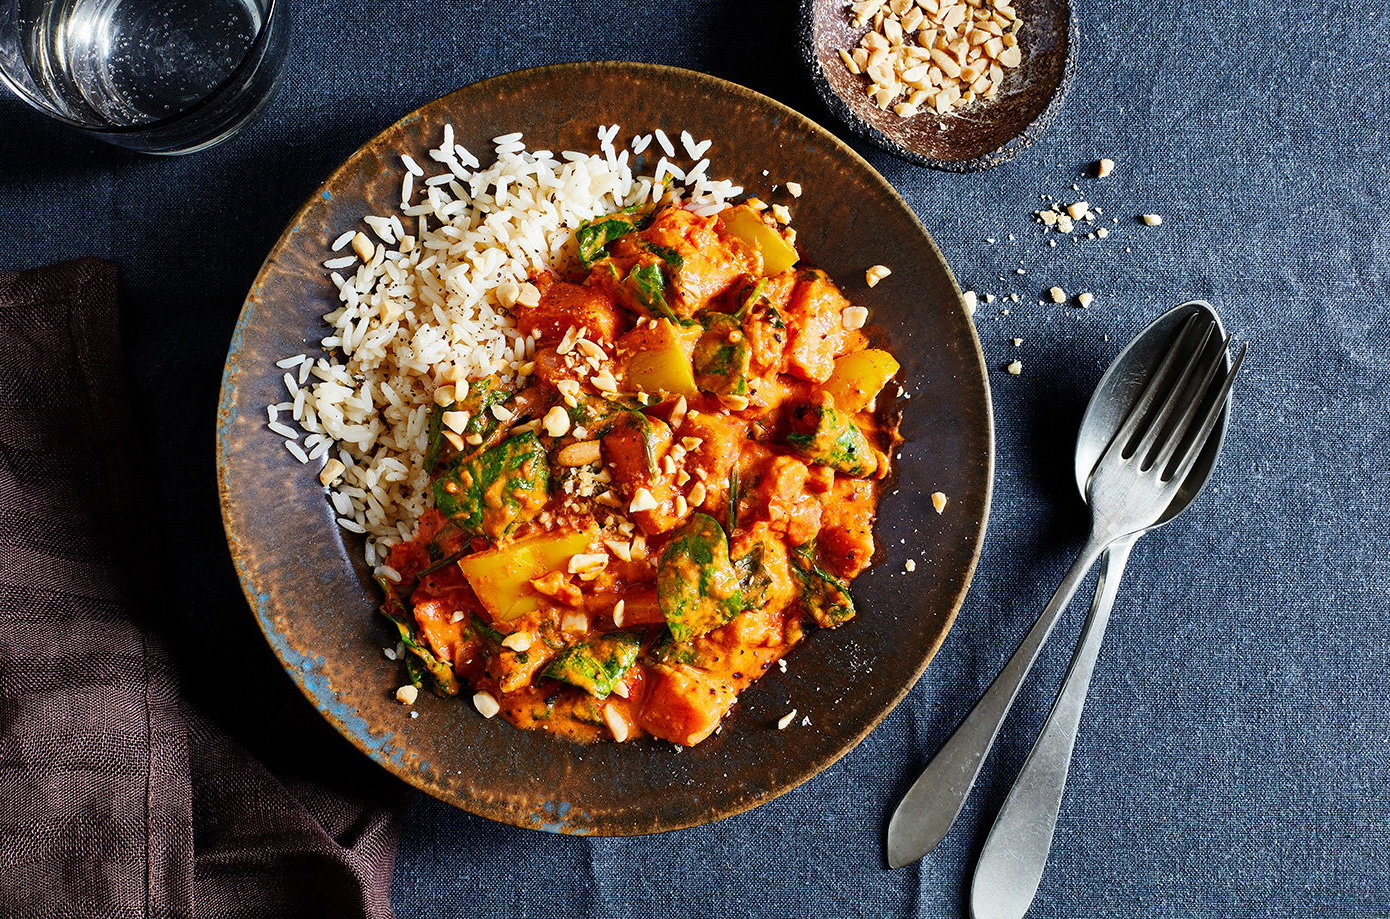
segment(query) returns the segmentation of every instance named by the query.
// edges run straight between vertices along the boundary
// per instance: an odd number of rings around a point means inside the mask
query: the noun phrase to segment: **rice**
[[[673,200],[701,215],[715,214],[744,192],[740,185],[708,177],[710,141],[695,142],[687,131],[680,134],[682,148],[696,164],[687,171],[676,164],[676,148],[663,130],[631,139],[631,149],[617,149],[618,124],[598,128],[599,153],[528,151],[520,131],[494,137],[493,161],[486,167],[456,139],[452,125],[444,125],[441,145],[427,153],[436,175],[405,153],[400,214],[364,215],[361,222],[382,242],[360,253],[326,260],[340,305],[325,316],[324,356],[291,355],[278,362],[288,399],[267,407],[270,427],[297,461],[321,468],[333,455],[344,467],[325,492],[341,528],[367,538],[366,557],[378,574],[391,575],[384,563],[392,545],[413,536],[417,520],[433,501],[425,460],[434,389],[447,381],[494,378],[505,384],[523,383],[537,343],[517,331],[508,310],[533,272],[568,262],[573,256],[573,234],[582,223],[625,207]],[[651,175],[637,174],[633,162],[654,140],[664,152]],[[301,448],[296,432],[278,419],[287,410],[307,435]],[[331,242],[332,251],[343,250],[359,231],[351,228]]]

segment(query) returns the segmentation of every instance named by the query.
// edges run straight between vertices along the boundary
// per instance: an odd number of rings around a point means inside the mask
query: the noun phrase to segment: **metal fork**
[[[897,868],[925,855],[941,841],[957,818],[1020,687],[1041,648],[1087,574],[1107,547],[1158,524],[1216,425],[1245,353],[1243,349],[1224,375],[1227,339],[1219,349],[1207,349],[1216,324],[1195,314],[1184,325],[1098,462],[1086,489],[1092,516],[1090,536],[1048,605],[982,697],[908,791],[891,820],[888,833],[888,861]]]

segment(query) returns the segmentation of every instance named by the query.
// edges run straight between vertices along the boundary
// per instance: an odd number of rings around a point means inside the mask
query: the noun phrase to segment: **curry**
[[[657,737],[685,747],[713,734],[741,692],[813,630],[837,628],[856,616],[848,584],[868,566],[874,553],[872,527],[881,482],[890,472],[896,437],[879,397],[899,367],[890,353],[870,348],[844,295],[823,271],[800,265],[793,234],[748,204],[703,217],[677,206],[618,213],[586,224],[575,234],[572,270],[532,277],[540,300],[514,308],[515,325],[536,341],[534,365],[515,391],[485,380],[456,384],[436,408],[428,433],[434,500],[412,541],[395,546],[388,561],[401,580],[383,580],[384,613],[399,628],[412,681],[447,697],[471,686],[478,711],[580,741]]]

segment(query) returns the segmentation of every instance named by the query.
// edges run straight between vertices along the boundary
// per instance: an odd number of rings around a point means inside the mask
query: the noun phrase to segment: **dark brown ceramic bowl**
[[[581,63],[531,69],[474,84],[426,105],[372,139],[313,193],[269,255],[249,295],[230,346],[219,412],[218,449],[221,498],[230,548],[249,603],[275,653],[315,706],[360,750],[411,784],[466,811],[520,826],[583,834],[632,835],[698,825],[743,811],[800,785],[855,746],[912,687],[948,631],[974,570],[987,515],[992,469],[991,411],[980,348],[950,271],[920,222],[886,182],[844,144],[799,114],[754,92],[698,73],[634,63]],[[365,214],[387,213],[399,196],[402,151],[424,164],[447,120],[472,151],[490,150],[489,138],[520,129],[533,148],[595,150],[597,126],[618,122],[624,138],[661,128],[714,139],[711,173],[741,180],[750,192],[793,205],[804,258],[830,271],[851,298],[871,309],[870,337],[900,357],[907,392],[901,474],[882,506],[878,535],[886,550],[854,587],[862,614],[842,629],[815,634],[789,656],[789,672],[774,671],[746,692],[719,734],[687,751],[657,741],[582,746],[480,717],[466,701],[421,696],[416,720],[391,697],[404,675],[381,651],[394,642],[373,610],[377,602],[356,539],[343,539],[312,469],[296,463],[266,426],[265,405],[283,399],[277,359],[312,347],[325,334],[320,317],[334,307],[333,288],[320,264],[328,255],[328,243]],[[870,291],[863,272],[875,262],[891,266],[893,275]],[[793,707],[812,721],[778,732],[774,724]],[[795,202],[773,190],[782,181],[800,181],[805,195]],[[940,489],[952,498],[943,516],[934,513],[927,495]],[[908,558],[917,560],[916,574],[903,573]]]
[[[917,164],[955,172],[979,171],[1010,161],[1045,130],[1060,107],[1073,75],[1078,31],[1072,0],[1014,0],[1013,4],[1024,24],[1019,37],[1025,60],[1008,75],[1003,90],[991,100],[941,116],[929,110],[906,119],[878,108],[865,96],[866,78],[847,72],[836,49],[856,47],[865,30],[853,28],[844,0],[802,0],[801,52],[822,100],[850,129],[901,158]]]

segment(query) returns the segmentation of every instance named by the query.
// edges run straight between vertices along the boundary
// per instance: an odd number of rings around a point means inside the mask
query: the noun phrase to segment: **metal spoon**
[[[971,908],[974,919],[1022,919],[1037,892],[1053,839],[1087,691],[1129,553],[1142,532],[1116,542],[1104,556],[1095,598],[1065,679],[1047,719],[994,822],[977,863],[972,884]],[[1168,311],[1144,329],[1114,361],[1096,388],[1081,424],[1075,460],[1075,476],[1084,500],[1088,481],[1106,443],[1094,433],[1113,430],[1121,421],[1123,409],[1134,401],[1142,384],[1144,369],[1156,365],[1166,343],[1195,311],[1208,313],[1224,340],[1224,330],[1211,304],[1195,300]],[[1153,527],[1162,526],[1187,509],[1206,484],[1221,449],[1230,416],[1229,398],[1217,427],[1167,511]]]
[[[1168,520],[1194,497],[1214,461],[1212,426],[1226,423],[1225,395],[1233,378],[1219,320],[1208,304],[1194,302],[1175,308],[1144,330],[1106,375],[1106,388],[1116,399],[1092,401],[1079,436],[1078,454],[1085,450],[1089,490],[1101,485],[1109,501],[1092,503],[1093,535],[1049,604],[979,702],[964,719],[904,797],[889,823],[888,862],[898,868],[922,857],[939,843],[954,823],[1020,687],[1043,644],[1083,578],[1102,551],[1123,542],[1126,556],[1132,536]],[[1200,412],[1205,420],[1193,447],[1183,447],[1184,463],[1158,492],[1124,455],[1140,438],[1140,428],[1152,428],[1142,436],[1146,445],[1158,437],[1194,381],[1192,373],[1199,364],[1209,369],[1197,391],[1208,391],[1217,368],[1226,368],[1218,403],[1186,405],[1179,414],[1184,424]],[[1208,329],[1195,350],[1189,335],[1199,323]],[[1181,444],[1170,437],[1163,456],[1169,457]],[[1152,416],[1156,399],[1165,407],[1157,420]],[[1127,518],[1142,517],[1136,526]],[[1159,389],[1171,390],[1160,398]],[[1147,445],[1142,452],[1153,457]]]

